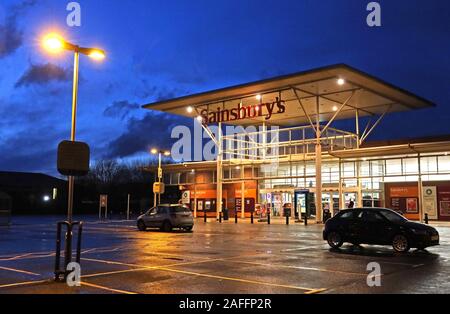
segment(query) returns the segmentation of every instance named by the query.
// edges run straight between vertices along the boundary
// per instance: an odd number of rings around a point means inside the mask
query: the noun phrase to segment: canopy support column
[[[319,97],[316,97],[316,128],[315,126],[316,134],[316,146],[315,151],[316,159],[315,157],[316,179],[316,223],[322,223],[322,164],[322,149],[321,140],[320,117],[320,104]]]
[[[241,218],[244,219],[245,217],[245,183],[244,179],[245,177],[244,166],[242,165],[240,170],[241,172],[241,210]]]
[[[194,209],[194,218],[197,218],[197,184],[194,184],[194,207],[193,205]]]
[[[217,150],[217,177],[216,210],[216,217],[218,221],[219,217],[219,216],[222,211],[222,196],[223,192],[222,179],[223,170],[222,165],[222,135],[221,122],[218,123],[218,127]]]
[[[339,210],[341,210],[345,208],[345,198],[343,192],[342,172],[342,161],[339,157],[339,182],[338,186],[339,198]]]
[[[419,221],[422,222],[423,222],[424,218],[423,207],[423,184],[422,180],[421,161],[421,155],[422,154],[418,153],[418,186],[419,206]]]

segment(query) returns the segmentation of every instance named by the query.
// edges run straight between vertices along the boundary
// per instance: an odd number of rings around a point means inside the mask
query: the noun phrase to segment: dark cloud
[[[22,32],[17,28],[16,19],[14,18],[8,17],[3,25],[0,25],[0,59],[5,57],[15,52],[22,44]]]
[[[166,86],[159,86],[155,85],[145,78],[139,81],[139,85],[136,88],[134,95],[138,97],[146,100],[150,99],[155,102],[170,99],[181,96],[191,94],[188,90],[175,86],[168,87]]]
[[[140,108],[140,105],[136,103],[131,103],[127,101],[115,101],[115,102],[104,110],[103,115],[107,117],[118,118],[122,119],[123,120],[128,117],[131,112],[132,111]]]
[[[56,174],[56,156],[57,146],[59,142],[66,135],[66,131],[56,130],[48,123],[37,124],[35,123],[33,127],[17,132],[12,136],[6,139],[0,138],[0,147],[2,147],[2,152],[9,152],[0,154],[0,160],[1,170],[28,171],[39,171]]]
[[[162,149],[170,149],[173,143],[170,140],[172,128],[178,125],[187,125],[188,122],[192,122],[191,120],[180,116],[176,116],[163,113],[159,113],[151,111],[145,115],[145,117],[141,119],[132,118],[128,120],[127,129],[123,134],[109,144],[108,151],[106,158],[122,158],[127,157],[139,152],[146,152],[151,146],[159,147]]]
[[[29,1],[24,1],[17,5],[11,7],[8,15],[7,15],[3,24],[0,24],[0,59],[4,58],[12,54],[22,45],[23,41],[23,33],[18,27],[17,23],[17,19],[24,11],[30,7],[35,5],[36,1],[34,0],[27,0]]]
[[[36,84],[41,85],[46,84],[52,81],[67,81],[71,79],[71,74],[69,70],[63,68],[53,64],[48,63],[43,65],[31,65],[29,69],[25,72],[15,85],[16,89],[18,87],[27,86],[32,84]]]

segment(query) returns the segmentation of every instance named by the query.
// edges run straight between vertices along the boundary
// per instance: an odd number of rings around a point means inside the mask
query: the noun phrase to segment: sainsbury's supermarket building
[[[191,117],[201,124],[206,134],[209,134],[217,147],[218,155],[214,161],[187,162],[164,166],[164,183],[179,186],[185,193],[184,201],[190,204],[195,213],[206,211],[210,217],[216,217],[225,208],[238,211],[240,216],[245,217],[257,207],[270,211],[273,216],[282,215],[282,206],[287,203],[292,204],[291,216],[310,215],[322,222],[324,211],[332,214],[354,201],[356,206],[378,206],[391,208],[401,212],[411,219],[421,220],[427,215],[430,220],[450,220],[450,137],[428,138],[402,141],[372,142],[367,140],[375,129],[382,126],[384,117],[390,113],[414,110],[424,110],[435,105],[429,101],[349,66],[341,64],[275,78],[146,105],[145,108]],[[244,129],[238,134],[226,134],[211,131],[211,125],[218,125],[221,131],[224,125],[257,126],[254,132]],[[342,130],[333,127],[334,121],[352,118],[353,124],[352,130]]]

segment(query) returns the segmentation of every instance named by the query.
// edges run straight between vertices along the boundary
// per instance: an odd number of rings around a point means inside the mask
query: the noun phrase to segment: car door
[[[157,208],[155,207],[153,208],[152,208],[145,214],[144,219],[143,217],[146,226],[148,227],[152,227],[154,223],[154,218],[156,214],[157,210]]]
[[[364,243],[365,237],[362,219],[362,211],[357,209],[354,209],[352,217],[348,221],[345,228],[346,228],[346,238],[348,242],[355,243]]]
[[[165,219],[167,219],[168,215],[168,208],[165,206],[159,206],[158,205],[156,214],[154,217],[154,226],[157,227],[161,227]]]
[[[392,232],[392,227],[387,219],[374,210],[365,210],[362,217],[364,225],[364,232],[366,240],[365,244],[366,243],[371,244],[386,244],[390,242],[390,235]]]

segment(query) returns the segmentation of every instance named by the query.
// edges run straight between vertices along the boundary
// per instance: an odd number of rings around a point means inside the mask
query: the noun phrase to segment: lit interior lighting
[[[340,77],[337,81],[337,84],[341,86],[345,84],[345,80],[341,78]]]
[[[193,110],[192,106],[188,106],[187,108],[187,112],[190,113],[194,112],[193,111]]]

